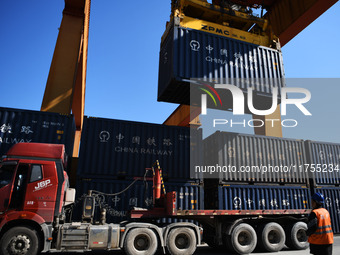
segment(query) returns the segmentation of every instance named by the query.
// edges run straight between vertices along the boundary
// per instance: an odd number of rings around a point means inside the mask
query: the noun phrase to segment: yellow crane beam
[[[180,126],[197,128],[201,125],[199,120],[199,116],[201,112],[201,108],[200,107],[196,107],[185,105],[179,105],[175,110],[164,122],[163,124],[165,125],[172,126]]]
[[[75,118],[76,126],[76,132],[74,149],[73,154],[74,157],[78,156],[79,145],[83,121],[85,100],[86,75],[89,27],[90,8],[91,0],[65,0],[65,7],[63,11],[63,16],[48,77],[44,95],[41,107],[41,111],[54,112],[65,114],[70,114],[72,112]]]
[[[275,1],[268,11],[265,16],[272,28],[275,35],[279,36],[281,46],[283,46],[287,43],[309,25],[338,1],[339,0],[298,0],[300,1],[292,0],[279,0]]]

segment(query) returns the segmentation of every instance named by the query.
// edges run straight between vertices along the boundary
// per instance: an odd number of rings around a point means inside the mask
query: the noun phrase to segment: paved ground
[[[267,253],[255,252],[251,254],[258,255],[309,255],[309,249],[300,251],[294,251],[286,249],[276,253]],[[229,255],[229,253],[225,253],[222,251],[215,251],[208,247],[209,246],[204,246],[198,248],[195,254],[200,255],[211,255],[209,254],[216,255]],[[333,251],[333,255],[340,255],[340,236],[336,236],[334,239]]]
[[[309,249],[300,251],[294,251],[286,249],[276,253],[263,253],[257,252],[251,254],[258,255],[309,255]],[[217,251],[212,249],[206,245],[197,248],[197,251],[194,253],[197,255],[230,255],[230,253],[228,253],[221,251]],[[104,252],[86,252],[85,255],[97,255],[95,254],[102,255],[121,255],[125,254],[124,252],[117,250],[118,251]],[[336,236],[334,239],[335,242],[333,246],[333,255],[340,255],[340,236]],[[79,253],[53,253],[56,255],[60,254],[61,255],[79,255]],[[163,253],[159,253],[157,254],[161,254]]]

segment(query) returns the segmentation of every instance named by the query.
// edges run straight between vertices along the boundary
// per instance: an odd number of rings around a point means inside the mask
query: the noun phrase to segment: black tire
[[[234,252],[238,254],[248,254],[252,252],[255,248],[257,243],[257,236],[255,231],[253,227],[248,224],[244,223],[238,225],[234,228],[233,229],[231,233],[231,236],[227,237],[227,241],[226,243],[231,246],[233,252]]]
[[[170,231],[167,238],[167,248],[170,254],[173,255],[190,255],[194,253],[196,251],[197,241],[195,233],[192,229],[184,227],[179,227],[181,228],[175,228]]]
[[[259,235],[258,240],[259,238],[259,247],[269,252],[275,252],[279,251],[284,247],[286,239],[286,236],[284,230],[279,224],[272,222],[271,222],[262,226],[259,230]]]
[[[32,228],[28,226],[21,226],[19,227],[14,227],[6,232],[5,232],[0,241],[0,254],[5,255],[11,255],[15,254],[26,255],[37,255],[39,252],[40,243],[39,238],[37,231]]]
[[[145,228],[137,228],[130,230],[127,235],[124,242],[124,249],[126,253],[126,254],[131,255],[151,255],[155,254],[156,251],[158,246],[158,241],[156,235],[151,229]]]
[[[306,233],[307,229],[307,224],[303,222],[296,222],[288,227],[286,230],[286,245],[291,249],[300,250],[307,249],[309,245],[308,242],[308,237]]]

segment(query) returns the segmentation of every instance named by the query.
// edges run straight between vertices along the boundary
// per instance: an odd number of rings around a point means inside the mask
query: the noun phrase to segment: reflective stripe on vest
[[[311,235],[308,239],[308,242],[312,244],[320,244],[318,245],[327,244],[332,244],[333,242],[333,234],[331,226],[331,221],[329,213],[325,208],[319,208],[312,211],[316,214],[316,215],[318,223],[316,232]]]

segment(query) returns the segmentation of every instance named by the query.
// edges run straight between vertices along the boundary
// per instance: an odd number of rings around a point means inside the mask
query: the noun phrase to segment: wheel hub
[[[249,245],[250,243],[250,238],[251,240],[250,233],[246,232],[247,231],[243,231],[239,234],[238,238],[238,242],[243,246]]]
[[[302,229],[298,230],[297,234],[297,238],[299,242],[306,242],[307,240],[307,238],[306,231]]]
[[[145,235],[141,235],[137,237],[134,243],[135,246],[137,250],[141,251],[143,250],[147,250],[149,247],[149,242],[148,237],[144,236]]]
[[[175,240],[176,246],[180,249],[184,249],[188,247],[188,239],[186,235],[182,234],[181,234],[177,236]]]
[[[19,236],[15,236],[10,242],[8,246],[8,248],[11,254],[18,255],[25,255],[28,251],[30,247],[30,239],[25,235],[17,235]]]
[[[280,239],[278,233],[276,231],[272,230],[273,231],[270,231],[268,235],[268,239],[271,244],[276,244],[280,242]]]

